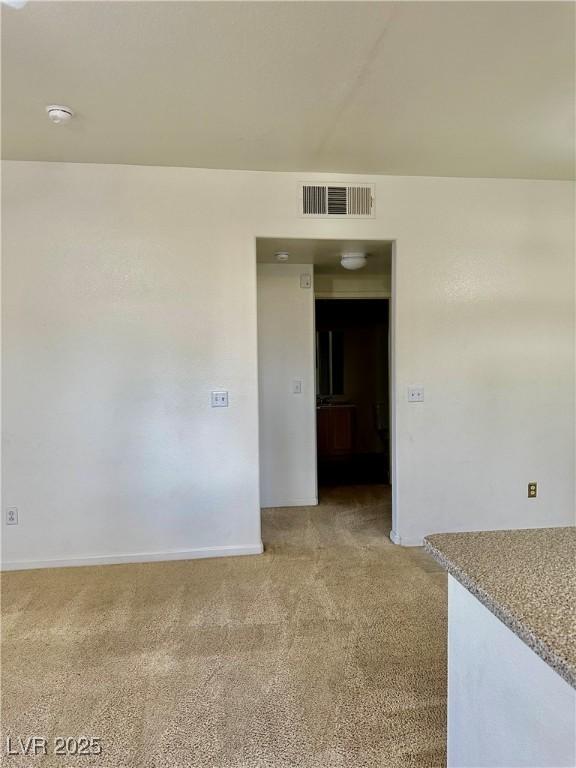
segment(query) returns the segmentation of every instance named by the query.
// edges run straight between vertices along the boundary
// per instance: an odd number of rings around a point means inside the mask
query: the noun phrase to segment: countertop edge
[[[489,593],[485,591],[475,579],[448,557],[425,537],[424,542],[424,549],[431,556],[484,606],[513,632],[549,666],[561,676],[572,688],[576,689],[576,670],[563,657],[558,655],[549,645],[541,640],[517,617],[494,599]]]

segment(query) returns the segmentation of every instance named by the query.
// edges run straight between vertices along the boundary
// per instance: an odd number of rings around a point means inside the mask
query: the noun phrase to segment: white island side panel
[[[448,688],[448,768],[515,768],[519,766],[534,768],[576,768],[576,691],[455,579],[449,575]]]

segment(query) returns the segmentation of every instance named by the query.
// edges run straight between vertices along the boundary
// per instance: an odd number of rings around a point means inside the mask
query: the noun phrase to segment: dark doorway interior
[[[316,366],[318,477],[319,485],[389,483],[390,472],[389,441],[389,308],[387,299],[316,299]]]

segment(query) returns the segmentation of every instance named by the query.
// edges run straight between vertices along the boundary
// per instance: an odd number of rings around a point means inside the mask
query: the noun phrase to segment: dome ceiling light
[[[1,3],[14,9],[19,10],[23,8],[27,4],[28,0],[1,0]]]
[[[55,124],[62,124],[68,122],[73,118],[74,114],[73,110],[67,106],[59,105],[50,105],[46,107],[47,116]]]
[[[351,253],[346,253],[342,254],[341,259],[341,266],[348,270],[357,270],[365,267],[366,263],[366,254],[359,252],[353,252]]]
[[[275,254],[275,256],[277,261],[280,262],[284,262],[288,261],[289,257],[289,253],[285,251],[280,251]]]

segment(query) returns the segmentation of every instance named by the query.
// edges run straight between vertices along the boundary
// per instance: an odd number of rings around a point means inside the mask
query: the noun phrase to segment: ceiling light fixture
[[[357,270],[363,268],[366,264],[366,254],[359,252],[354,252],[352,253],[346,253],[342,254],[341,259],[341,266],[348,270]]]
[[[284,262],[288,261],[289,257],[289,253],[285,251],[280,251],[275,254],[275,256],[277,261],[280,262]]]
[[[0,0],[2,4],[6,5],[12,8],[19,10],[23,8],[27,4],[28,0]]]
[[[70,121],[74,115],[74,113],[72,109],[66,106],[58,105],[50,105],[46,107],[47,116],[55,124],[62,124]]]

